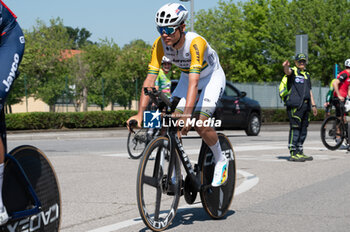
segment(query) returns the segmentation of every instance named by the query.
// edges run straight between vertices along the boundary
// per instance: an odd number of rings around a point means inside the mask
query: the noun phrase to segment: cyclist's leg
[[[1,37],[0,46],[0,103],[0,111],[3,109],[7,96],[16,77],[17,77],[18,67],[21,61],[23,55],[24,49],[24,40],[23,33],[21,29],[18,24],[13,28],[13,29]],[[4,163],[5,147],[3,141],[0,141],[0,219],[0,223],[5,223],[7,221],[6,219],[1,222],[1,219],[3,219],[8,215],[2,215],[1,210],[6,213],[6,211],[3,205],[2,196],[3,171],[4,167]]]
[[[339,97],[338,99],[337,97],[333,99],[333,102],[332,102],[335,107],[336,111],[336,117],[337,117],[344,122],[345,118],[345,116],[343,120],[342,118],[343,116],[345,111],[344,110],[343,105],[339,99]],[[340,128],[337,128],[337,133],[336,140],[341,140],[340,135]]]
[[[199,89],[202,89],[202,91],[195,109],[194,114],[197,115],[198,120],[205,121],[211,118],[215,110],[217,103],[223,93],[225,86],[226,77],[221,67],[210,76],[204,78],[199,81]],[[203,139],[209,147],[213,153],[216,163],[214,176],[212,184],[214,186],[218,186],[225,182],[227,178],[227,161],[226,156],[222,154],[220,145],[217,134],[214,128],[208,122],[207,126],[204,122],[201,127],[197,126],[195,128],[198,133]]]

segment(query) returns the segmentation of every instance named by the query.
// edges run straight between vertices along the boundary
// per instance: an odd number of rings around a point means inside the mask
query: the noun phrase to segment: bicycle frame
[[[9,159],[16,164],[16,165],[25,181],[27,186],[26,187],[34,201],[34,208],[29,209],[21,211],[14,212],[9,215],[10,217],[10,219],[17,219],[25,217],[30,217],[28,216],[34,215],[39,213],[41,209],[41,203],[37,196],[37,195],[27,176],[19,162],[11,155],[10,154],[6,154],[5,157]]]
[[[186,174],[190,176],[191,180],[194,184],[195,189],[199,192],[202,188],[206,188],[212,185],[205,186],[201,186],[199,177],[200,172],[200,168],[197,170],[193,167],[189,158],[185,152],[181,141],[177,134],[178,128],[174,125],[177,123],[171,123],[171,126],[167,128],[167,132],[165,136],[169,138],[170,154],[170,164],[168,168],[168,173],[172,173],[175,166],[175,148],[186,172]],[[171,110],[166,110],[166,120],[170,119],[171,120],[175,120],[170,116],[174,111],[177,103],[173,104],[162,92],[158,92],[154,87],[151,92],[147,88],[143,88],[146,96],[147,94],[158,107],[159,109],[163,109],[167,107]],[[167,183],[171,183],[171,175],[167,175]],[[202,151],[203,143],[200,150],[199,162],[202,158]]]

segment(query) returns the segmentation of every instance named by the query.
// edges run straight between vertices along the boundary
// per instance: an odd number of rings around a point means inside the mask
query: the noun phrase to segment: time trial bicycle
[[[222,150],[229,161],[228,179],[222,186],[216,187],[211,186],[215,166],[214,157],[209,147],[202,140],[202,143],[197,164],[193,166],[189,157],[184,150],[181,139],[178,135],[178,127],[171,123],[164,135],[153,139],[147,146],[140,161],[137,177],[137,200],[139,212],[143,221],[147,227],[154,231],[161,231],[167,228],[173,220],[176,214],[180,198],[183,194],[187,204],[194,204],[198,191],[200,194],[201,202],[205,211],[214,219],[223,218],[229,209],[234,194],[236,179],[236,173],[235,154],[232,146],[229,140],[224,134],[220,133],[218,135]],[[175,107],[163,93],[153,88],[149,90],[145,87],[144,92],[158,105],[159,109],[166,109],[165,120],[174,120],[171,115]],[[181,173],[180,161],[187,174],[184,180]]]
[[[56,174],[51,163],[42,151],[35,147],[28,145],[23,145],[15,148],[5,155],[5,164],[3,186],[3,201],[9,216],[9,221],[0,227],[0,231],[16,232],[23,231],[41,231],[50,232],[59,231],[61,215],[61,208],[60,191]],[[4,110],[2,110],[0,118],[1,126],[1,136],[6,152],[7,148],[5,117]]]

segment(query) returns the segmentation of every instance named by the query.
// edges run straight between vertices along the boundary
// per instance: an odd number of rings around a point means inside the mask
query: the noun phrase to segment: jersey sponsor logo
[[[14,56],[14,61],[13,61],[9,75],[6,80],[3,80],[3,83],[6,87],[5,92],[8,92],[16,76],[16,72],[18,68],[19,58],[19,56],[16,52]]]
[[[24,36],[20,36],[19,39],[20,43],[23,44],[25,43],[25,39]]]
[[[215,62],[215,57],[213,53],[211,53],[208,57],[208,64],[211,66],[213,66]]]
[[[296,76],[295,81],[297,83],[304,83],[304,80],[305,82],[304,76]]]
[[[173,59],[173,63],[174,63],[180,68],[189,68],[191,61],[191,59]]]
[[[196,57],[197,62],[200,62],[200,55],[199,50],[197,44],[194,44],[193,47],[195,49]]]

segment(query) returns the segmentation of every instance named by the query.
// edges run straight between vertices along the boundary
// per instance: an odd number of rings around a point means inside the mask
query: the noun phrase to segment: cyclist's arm
[[[144,95],[144,87],[154,87],[154,84],[160,69],[161,60],[164,54],[163,48],[160,37],[158,37],[154,43],[152,47],[152,51],[151,60],[148,67],[148,73],[142,87],[140,97],[139,110],[137,114],[131,117],[127,120],[127,125],[129,128],[129,121],[134,120],[138,121],[138,126],[141,126],[141,122],[143,117],[143,113],[148,105],[149,101],[149,97]]]
[[[143,84],[143,87],[141,91],[139,109],[138,115],[142,117],[143,113],[148,105],[149,101],[149,97],[144,95],[144,90],[142,90],[146,87],[154,87],[155,85],[156,80],[158,76],[161,64],[162,57],[164,56],[163,45],[162,47],[161,39],[159,36],[155,41],[152,47],[151,60],[148,67],[148,73],[146,78]]]

